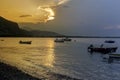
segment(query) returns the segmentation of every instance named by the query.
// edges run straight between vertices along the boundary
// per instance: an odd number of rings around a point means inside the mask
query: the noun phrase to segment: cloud
[[[117,29],[120,29],[120,25],[119,26],[118,24]]]
[[[116,28],[114,26],[110,26],[108,27],[104,27],[105,30],[110,30]]]
[[[120,25],[112,25],[114,26],[109,26],[103,28],[106,30],[111,30],[116,29],[120,29]]]
[[[32,15],[20,15],[19,17],[23,18],[24,17],[32,17]]]

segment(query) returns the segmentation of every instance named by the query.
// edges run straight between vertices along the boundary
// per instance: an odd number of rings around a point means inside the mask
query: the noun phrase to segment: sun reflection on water
[[[24,65],[28,63],[36,64],[41,65],[48,67],[53,67],[53,66],[55,62],[55,57],[54,50],[55,44],[54,46],[54,41],[50,39],[46,40],[44,40],[44,39],[40,41],[38,40],[33,41],[33,44],[29,45],[24,45],[18,44],[19,39],[10,39],[6,40],[9,45],[8,47],[7,44],[5,48],[5,46],[2,46],[5,45],[6,42],[4,41],[3,45],[2,44],[0,49],[3,54],[0,54],[0,59],[8,62],[9,63],[10,61],[10,65],[12,63],[20,63],[21,65],[21,62],[23,66]],[[14,43],[14,47],[13,45]]]
[[[47,70],[52,68],[54,67],[55,59],[55,55],[54,51],[55,47],[54,40],[52,39],[30,39],[33,43],[30,45],[24,45],[18,44],[18,43],[20,39],[18,38],[13,39],[15,38],[8,39],[10,38],[6,39],[5,40],[5,41],[0,43],[3,45],[0,45],[0,52],[1,50],[0,57],[0,61],[11,65],[16,67],[21,70],[29,74],[37,77],[42,77],[39,75],[43,75],[48,72],[47,71]],[[9,46],[5,45],[6,43],[7,42]],[[24,38],[22,38],[22,40],[27,40]]]
[[[49,51],[48,49],[47,52],[45,56],[44,65],[50,67],[55,67],[53,66],[55,62],[55,60],[54,47],[54,42],[50,40],[46,43],[49,47]]]

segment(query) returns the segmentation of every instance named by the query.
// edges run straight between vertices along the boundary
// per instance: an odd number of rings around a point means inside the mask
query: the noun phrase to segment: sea
[[[109,63],[103,59],[104,55],[99,53],[95,52],[91,55],[88,51],[87,49],[90,44],[91,44],[98,47],[102,44],[107,47],[114,46],[118,47],[117,51],[114,53],[120,54],[120,38],[72,38],[72,41],[70,42],[58,43],[54,42],[55,38],[0,38],[0,62],[3,62],[12,66],[16,67],[20,70],[32,76],[34,76],[38,78],[47,78],[53,80],[50,78],[55,77],[51,74],[61,75],[65,75],[73,78],[87,80],[120,80],[120,61],[118,60],[113,61],[113,63]],[[32,41],[32,44],[19,44],[19,42],[20,40],[25,41]],[[116,42],[114,43],[104,43],[105,40],[112,40]]]

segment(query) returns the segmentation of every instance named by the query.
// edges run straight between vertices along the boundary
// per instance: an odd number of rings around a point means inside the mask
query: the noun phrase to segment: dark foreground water
[[[109,44],[104,44],[104,46],[117,46],[118,48],[117,52],[115,53],[120,53],[120,49],[119,51],[120,45],[120,39],[116,39],[96,38],[74,38],[72,42],[59,43],[55,43],[54,40],[54,38],[0,38],[1,39],[0,44],[0,61],[11,65],[16,67],[24,72],[36,77],[40,78],[44,78],[45,77],[49,79],[49,78],[54,77],[49,74],[60,74],[68,76],[79,79],[90,80],[119,80],[120,78],[120,62],[118,61],[115,62],[111,64],[106,63],[108,62],[103,62],[103,55],[102,55],[98,53],[94,53],[93,55],[89,55],[91,54],[87,52],[87,48],[90,44],[94,44],[95,46],[99,46],[104,43],[105,40],[114,40],[117,42],[113,45]],[[32,44],[31,45],[19,44],[20,39],[21,40],[31,40],[32,42]],[[4,41],[1,40],[4,39]]]

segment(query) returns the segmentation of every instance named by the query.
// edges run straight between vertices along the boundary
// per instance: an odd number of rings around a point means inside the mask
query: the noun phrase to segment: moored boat
[[[4,41],[2,38],[1,41]]]
[[[63,43],[64,41],[64,39],[58,39],[58,38],[53,41],[55,42],[59,42]]]
[[[73,40],[67,37],[63,39],[65,40],[63,41],[71,41]]]
[[[115,43],[115,41],[111,40],[106,40],[105,43]]]
[[[120,54],[108,54],[106,58],[106,56],[102,58],[105,60],[109,63],[111,63],[115,61],[120,61]]]
[[[33,42],[31,41],[19,41],[20,44],[31,44]]]
[[[96,47],[91,44],[88,48],[88,52],[93,53],[93,52],[97,52],[105,54],[116,52],[116,51],[118,48],[116,45],[114,40],[105,40],[104,43],[99,46]]]
[[[118,47],[93,47],[93,45],[90,45],[88,48],[88,52],[92,53],[95,52],[103,53],[104,54],[116,52],[116,51]]]

